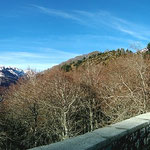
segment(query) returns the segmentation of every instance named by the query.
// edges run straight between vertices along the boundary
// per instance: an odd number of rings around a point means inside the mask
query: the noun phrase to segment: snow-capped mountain
[[[144,53],[148,51],[148,49],[146,48],[144,48],[139,51],[143,53]]]
[[[8,67],[0,66],[0,86],[8,86],[12,83],[16,83],[17,80],[21,77],[25,75],[24,71],[20,69],[13,67]]]

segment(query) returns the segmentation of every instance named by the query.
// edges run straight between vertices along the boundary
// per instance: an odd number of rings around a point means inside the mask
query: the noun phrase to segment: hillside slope
[[[58,65],[62,68],[61,69],[67,72],[71,70],[74,70],[80,67],[81,67],[81,66],[86,68],[87,65],[96,65],[101,63],[106,64],[111,60],[119,57],[125,55],[130,54],[133,52],[129,50],[127,50],[129,49],[125,50],[122,47],[121,49],[117,49],[115,52],[115,50],[103,52],[95,51],[85,55],[78,56],[67,61],[62,63],[62,64]]]

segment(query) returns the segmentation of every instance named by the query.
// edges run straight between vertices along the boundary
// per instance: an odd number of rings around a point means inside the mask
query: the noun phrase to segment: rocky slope
[[[11,67],[6,67],[2,66],[1,68],[0,66],[0,86],[4,87],[8,87],[10,84],[15,83],[16,83],[17,80],[21,77],[25,75],[24,71],[20,69]]]

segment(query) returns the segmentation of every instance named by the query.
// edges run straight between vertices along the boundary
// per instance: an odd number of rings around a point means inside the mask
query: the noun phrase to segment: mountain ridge
[[[15,67],[10,67],[0,66],[0,86],[4,87],[8,87],[10,84],[18,82],[17,81],[17,80],[25,75],[25,72],[21,69],[19,69]]]

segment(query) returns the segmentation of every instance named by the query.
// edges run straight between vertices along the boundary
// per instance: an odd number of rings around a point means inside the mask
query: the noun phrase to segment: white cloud
[[[24,70],[27,70],[29,68],[33,69],[37,71],[42,71],[57,65],[59,64],[51,63],[24,63],[22,64],[14,63],[2,64],[4,63],[0,64],[0,66],[4,66],[9,67],[10,66],[11,67],[15,67],[20,68]]]
[[[44,7],[36,5],[32,5],[32,7],[39,9],[41,12],[46,14],[60,17],[67,19],[75,20],[76,22],[85,26],[87,26],[98,29],[100,26],[101,25],[114,29],[120,32],[131,36],[137,39],[142,40],[148,41],[150,37],[149,34],[145,34],[150,32],[150,29],[145,27],[141,25],[137,25],[137,23],[133,23],[124,19],[117,17],[113,15],[106,11],[102,11],[102,10],[96,12],[92,12],[77,10],[72,11],[68,12],[63,11],[54,9],[51,9]]]
[[[12,52],[4,53],[5,55],[10,56],[13,58],[49,58],[49,57],[44,55],[35,53],[27,52],[23,52],[19,51],[21,52]]]
[[[149,40],[149,36],[145,35],[146,32],[150,32],[150,29],[145,28],[147,27],[141,26],[136,24],[118,17],[114,16],[108,12],[104,11],[102,11],[91,13],[84,11],[76,11],[81,15],[87,16],[86,17],[87,21],[92,22],[93,26],[98,27],[99,27],[100,24],[102,24],[106,26],[114,29],[127,34],[132,36],[133,37],[134,37],[141,40]]]
[[[36,5],[30,5],[38,9],[43,13],[47,14],[48,15],[52,15],[62,17],[68,19],[76,20],[77,21],[81,21],[80,18],[79,18],[74,15],[73,14],[62,11],[61,10],[51,9],[44,7]]]
[[[13,51],[1,52],[0,59],[0,64],[6,66],[15,66],[20,68],[25,69],[28,67],[39,70],[43,70],[51,67],[69,59],[74,57],[78,55],[78,54],[71,53],[62,51],[61,50],[57,50],[50,48],[48,48],[42,47],[36,50],[38,51],[35,52],[28,52],[24,51],[24,52]]]

